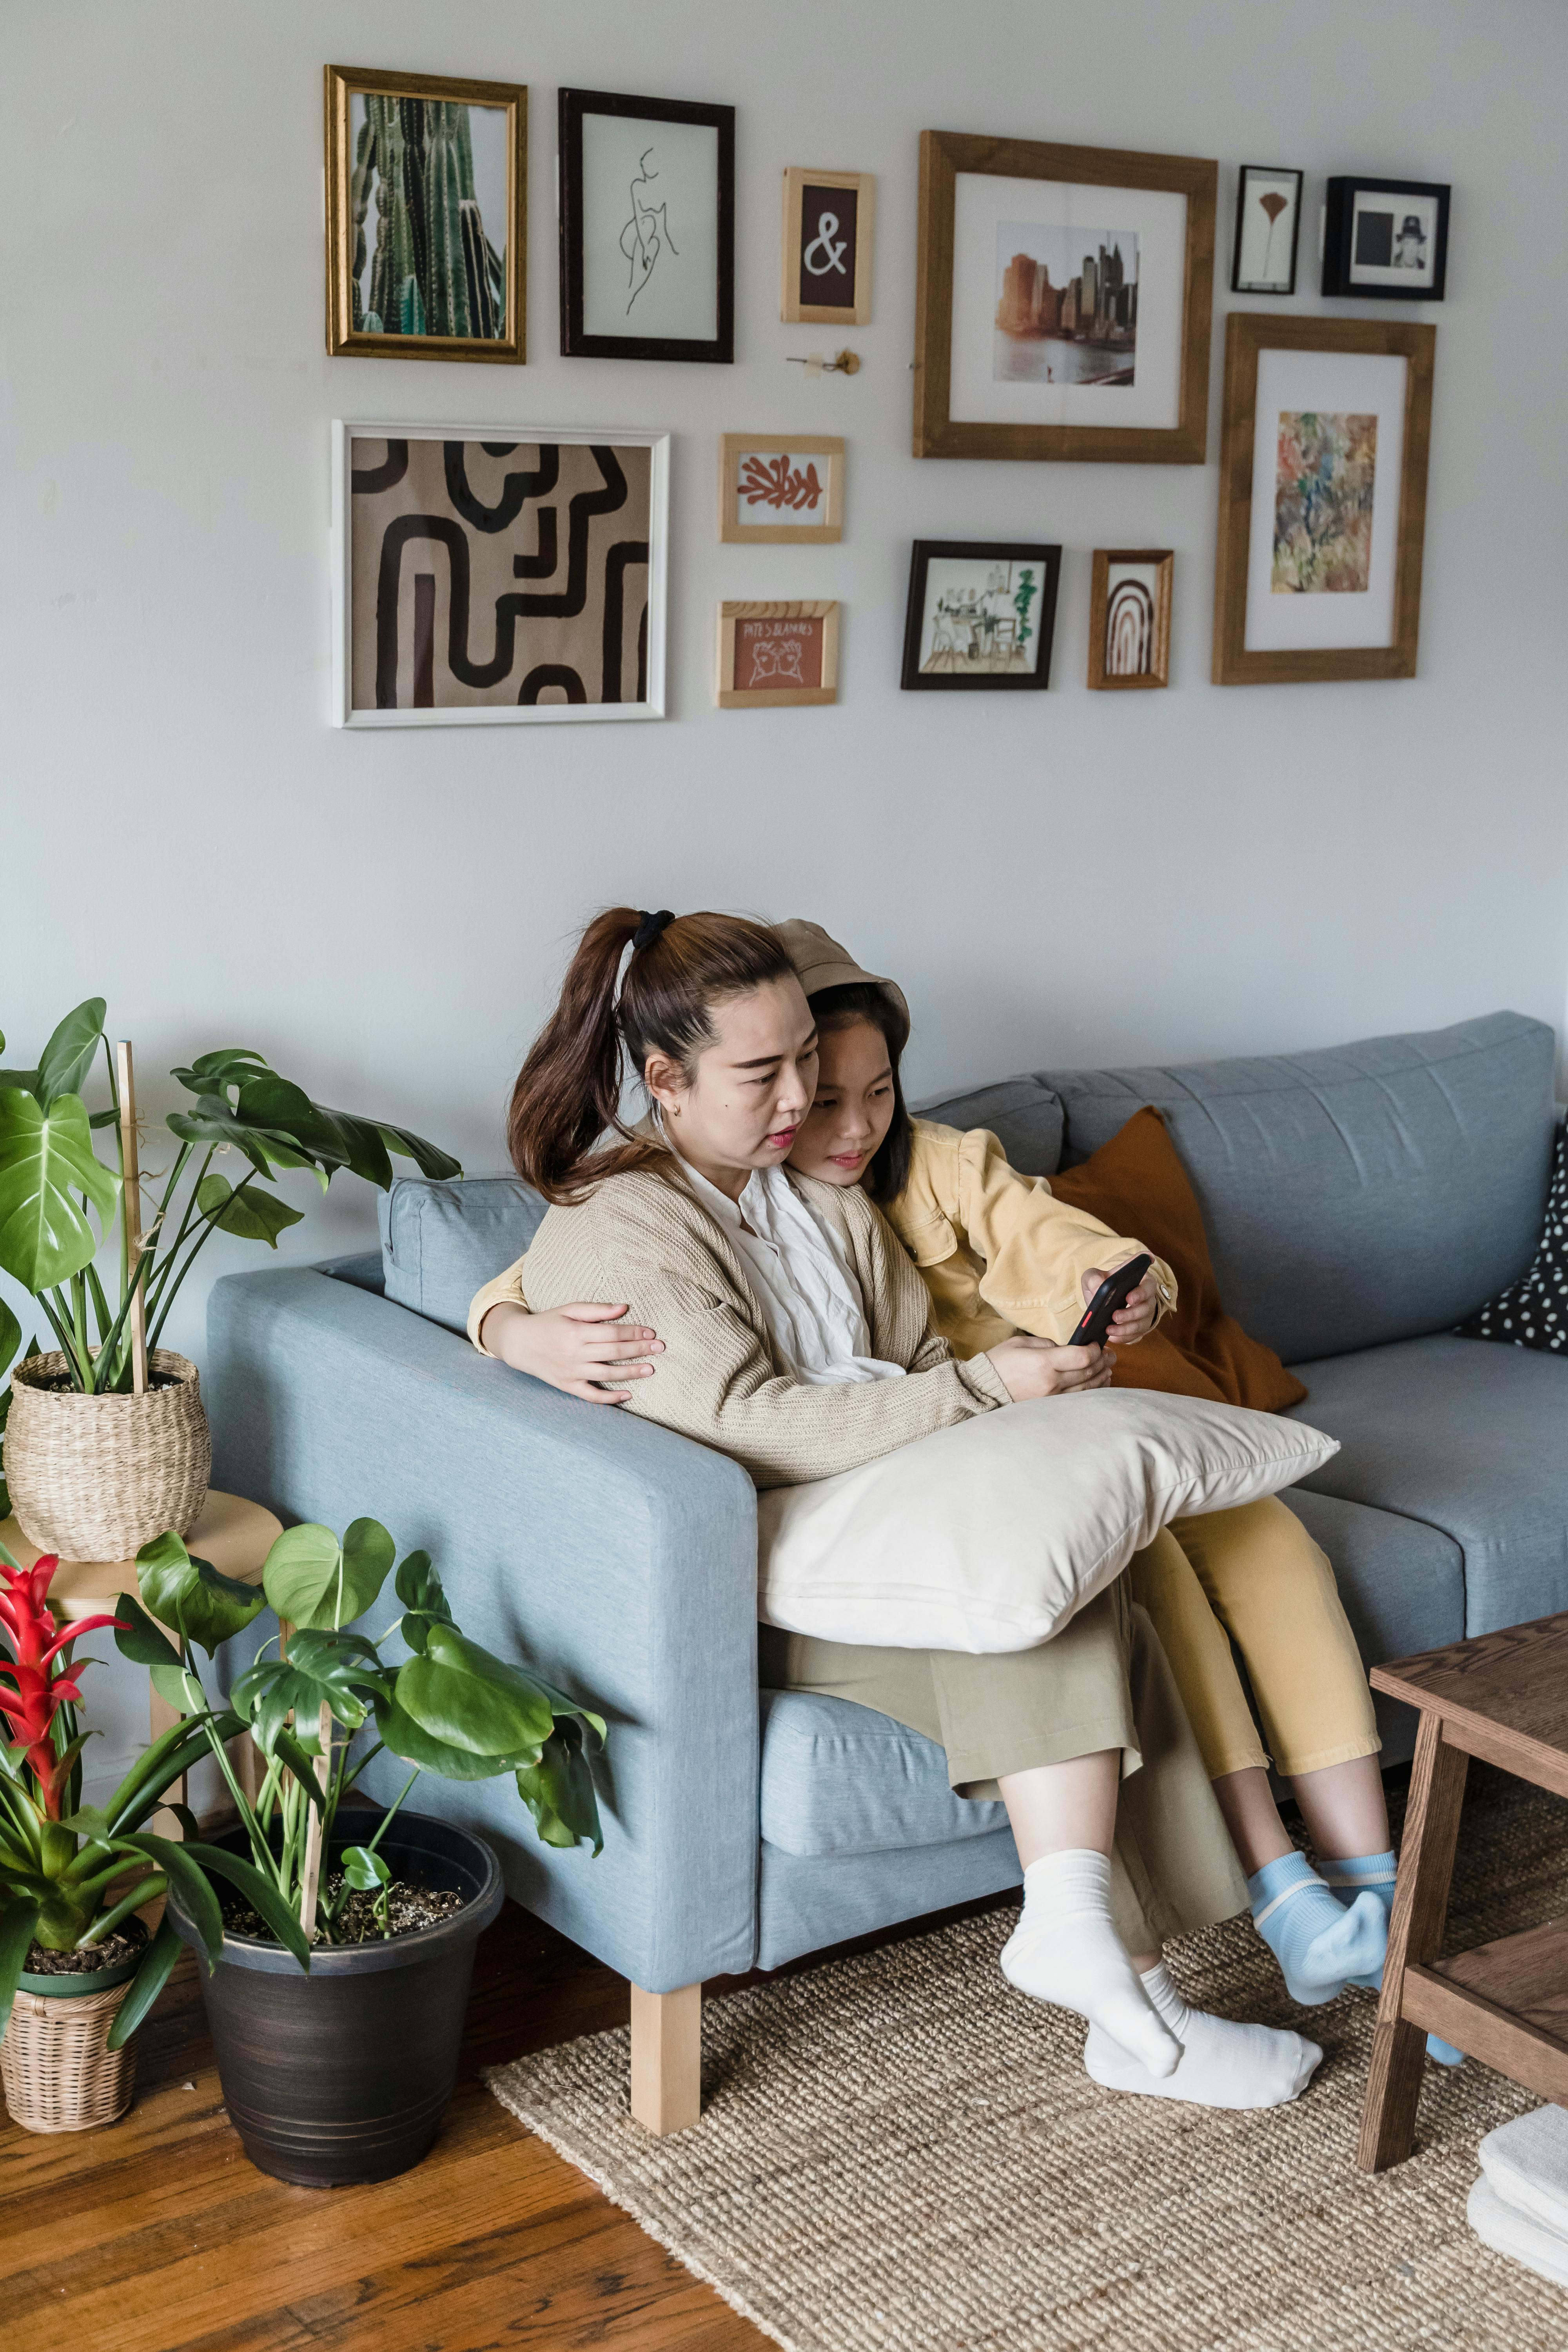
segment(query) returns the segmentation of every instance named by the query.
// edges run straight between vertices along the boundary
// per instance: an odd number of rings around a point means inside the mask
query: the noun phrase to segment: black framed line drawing
[[[663,714],[669,436],[653,431],[510,425],[418,425],[337,421],[333,427],[333,720],[347,729],[662,718]]]
[[[561,348],[563,355],[731,362],[733,354],[734,108],[563,88],[559,93]]]
[[[916,541],[913,544],[900,686],[912,690],[1031,690],[1047,687],[1061,560],[1060,545]]]
[[[1295,291],[1303,173],[1299,169],[1242,165],[1238,175],[1231,290],[1290,297]]]
[[[1340,176],[1327,181],[1321,290],[1324,296],[1418,301],[1444,299],[1451,185],[1358,176]]]

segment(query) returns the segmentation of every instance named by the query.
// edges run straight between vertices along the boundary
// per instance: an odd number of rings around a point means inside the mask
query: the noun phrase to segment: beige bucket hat
[[[867,971],[820,925],[800,919],[789,919],[773,926],[783,941],[808,998],[826,989],[856,984],[870,984],[879,989],[892,1005],[901,1024],[903,1034],[900,1044],[907,1043],[910,1026],[908,1004],[902,991],[889,978]]]

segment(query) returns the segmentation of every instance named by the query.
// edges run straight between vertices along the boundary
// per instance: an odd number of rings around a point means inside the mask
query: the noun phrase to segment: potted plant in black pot
[[[206,1959],[204,1991],[226,2108],[254,2164],[296,2184],[322,2187],[388,2178],[415,2165],[432,2145],[454,2087],[475,1942],[503,1900],[500,1869],[489,1844],[468,1830],[404,1808],[421,1769],[459,1781],[511,1774],[542,1838],[554,1846],[603,1845],[588,1749],[604,1741],[603,1719],[524,1669],[491,1655],[458,1631],[427,1554],[409,1554],[395,1573],[403,1616],[374,1641],[352,1625],[378,1599],[396,1553],[380,1523],[362,1517],[342,1538],[316,1524],[288,1528],[268,1553],[260,1593],[223,1578],[166,1534],[137,1556],[144,1608],[122,1594],[115,1642],[203,1731],[238,1812],[239,1825],[172,1870],[166,1927]],[[287,1629],[236,1682],[226,1711],[210,1706],[189,1659],[192,1643],[211,1651],[254,1619],[266,1597]],[[339,1810],[358,1775],[383,1746],[413,1766],[399,1800],[384,1814]],[[267,1769],[255,1801],[246,1794],[225,1745],[236,1715],[247,1724]],[[265,1888],[265,1902],[211,1881],[211,1855],[247,1856],[247,1884]],[[380,1649],[397,1632],[411,1653],[400,1664],[384,1662]],[[374,1723],[374,1744],[352,1746]]]

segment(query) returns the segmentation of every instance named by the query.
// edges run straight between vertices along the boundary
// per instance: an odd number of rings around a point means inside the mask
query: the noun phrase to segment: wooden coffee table
[[[1568,1918],[1556,1920],[1439,1960],[1469,1756],[1479,1757],[1532,1784],[1568,1798],[1568,1612],[1562,1612],[1373,1669],[1373,1686],[1417,1708],[1421,1717],[1357,2158],[1360,2168],[1376,2172],[1401,2162],[1412,2152],[1426,2032],[1433,2032],[1551,2101],[1568,2107]]]

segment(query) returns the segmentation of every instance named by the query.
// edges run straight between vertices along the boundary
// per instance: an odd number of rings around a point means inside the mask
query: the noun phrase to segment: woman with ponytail
[[[614,908],[584,932],[555,1009],[519,1074],[508,1127],[514,1164],[552,1204],[522,1263],[475,1298],[468,1329],[480,1350],[533,1370],[529,1303],[544,1313],[588,1299],[619,1301],[664,1343],[657,1366],[626,1391],[630,1410],[733,1456],[761,1487],[803,1484],[858,1467],[931,1433],[1029,1398],[1105,1385],[1112,1369],[1105,1352],[1013,1335],[961,1364],[937,1332],[921,1278],[865,1191],[784,1171],[816,1092],[817,1027],[784,940],[770,927],[736,918]],[[1088,2019],[1088,2070],[1106,2086],[1229,2108],[1275,2105],[1302,2090],[1321,2053],[1296,2034],[1211,2018],[1184,2006],[1160,1961],[1160,1942],[1245,1908],[1245,1887],[1159,1642],[1121,1578],[1037,1649],[991,1655],[860,1646],[853,1697],[941,1739],[957,1792],[1005,1803],[1025,1872],[1025,1908],[1002,1965],[1017,1989]],[[651,1110],[635,1129],[621,1117],[626,1076],[642,1082]]]

